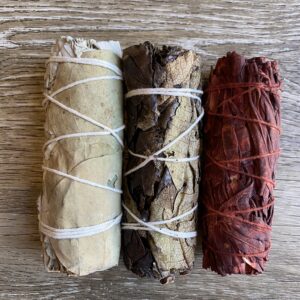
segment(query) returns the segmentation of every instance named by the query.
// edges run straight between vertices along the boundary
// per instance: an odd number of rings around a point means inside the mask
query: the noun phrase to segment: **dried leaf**
[[[41,197],[40,220],[49,226],[60,229],[82,227],[100,224],[114,218],[121,213],[120,194],[103,189],[94,187],[62,177],[45,171],[43,181],[43,192]],[[88,136],[63,139],[55,143],[50,144],[46,149],[44,160],[44,166],[101,184],[121,188],[122,148],[112,135],[105,136]],[[64,239],[58,240],[42,235],[45,265],[48,271],[65,271],[72,274],[83,275],[99,270],[103,270],[118,265],[120,245],[120,225],[116,225],[108,230],[91,236],[74,239]],[[122,100],[123,100],[122,84],[121,80],[100,80],[77,85],[56,95],[58,101],[112,128],[119,128],[123,122]],[[47,66],[46,81],[46,92],[49,94],[73,82],[91,77],[106,75],[116,75],[110,70],[97,66],[69,63],[52,63]],[[48,139],[71,133],[102,131],[98,127],[62,109],[49,101],[46,108],[46,115],[45,132]],[[110,50],[100,50],[94,40],[87,41],[81,39],[61,38],[53,48],[52,55],[57,56],[101,59],[113,63],[120,67],[121,59]]]
[[[273,215],[274,203],[273,191],[275,175],[275,168],[279,152],[280,122],[280,90],[281,82],[278,72],[277,62],[261,57],[247,59],[233,52],[224,57],[219,59],[215,68],[211,74],[205,98],[206,119],[204,129],[204,142],[205,148],[204,169],[201,198],[206,210],[203,219],[203,230],[204,234],[203,247],[204,254],[203,267],[209,268],[223,275],[235,273],[248,274],[255,274],[260,273],[264,270],[271,244],[271,224]]]
[[[125,177],[124,197],[125,203],[137,216],[145,221],[158,221],[167,220],[190,210],[197,204],[199,181],[199,161],[194,161],[187,163],[170,163],[155,160],[150,162],[144,167]],[[181,133],[185,131],[199,115],[201,108],[199,102],[186,97],[154,95],[141,95],[126,99],[127,127],[127,144],[129,149],[136,153],[148,156],[154,153],[173,140]],[[175,47],[154,48],[150,43],[130,47],[124,51],[124,78],[127,91],[143,88],[198,88],[200,83],[200,58],[194,52]],[[195,239],[177,239],[151,231],[143,231],[123,230],[123,246],[125,263],[129,269],[141,276],[161,278],[162,283],[173,281],[176,272],[185,274],[193,268],[194,259]],[[162,157],[173,158],[180,158],[196,156],[200,154],[200,144],[199,129],[197,125],[190,133],[170,148],[163,152]],[[175,231],[195,231],[196,212],[181,220],[163,226]],[[144,160],[129,154],[126,170],[133,168]],[[135,222],[129,215],[125,213],[125,221],[130,222]]]

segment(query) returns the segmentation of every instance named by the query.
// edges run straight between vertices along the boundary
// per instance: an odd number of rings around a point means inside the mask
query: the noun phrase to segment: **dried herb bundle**
[[[44,160],[43,192],[40,198],[39,213],[41,236],[43,245],[45,266],[48,271],[61,271],[77,275],[84,275],[109,268],[118,264],[121,240],[120,232],[121,208],[121,197],[120,193],[122,174],[122,143],[99,123],[103,124],[111,129],[120,128],[114,135],[122,139],[123,109],[123,96],[120,66],[122,53],[118,42],[97,42],[93,40],[74,39],[70,37],[63,37],[58,39],[47,65],[45,88],[46,100],[46,112],[45,133],[48,141],[45,145]]]
[[[190,210],[197,205],[199,182],[199,160],[178,163],[153,160],[146,165],[125,177],[124,190],[124,200],[127,207],[138,217],[146,222],[169,220]],[[200,102],[182,96],[140,95],[126,99],[125,110],[127,114],[127,147],[135,153],[148,156],[163,148],[167,144],[187,129],[200,114],[201,110]],[[123,63],[124,73],[124,79],[127,91],[143,88],[189,88],[198,89],[200,82],[200,58],[194,52],[175,47],[156,48],[147,42],[140,45],[131,47],[125,50]],[[194,259],[195,238],[179,239],[149,230],[123,230],[123,248],[125,262],[128,268],[138,275],[159,278],[163,284],[174,280],[175,273],[185,274],[192,270]],[[200,149],[199,126],[195,126],[192,131],[166,151],[162,153],[159,157],[172,158],[185,158],[199,155]],[[192,213],[178,221],[160,226],[174,231],[195,231],[196,211]],[[141,163],[144,159],[129,155],[126,170],[130,170]],[[125,222],[134,222],[131,216],[125,211]]]
[[[277,62],[261,57],[247,59],[233,52],[228,53],[226,57],[220,58],[211,74],[205,98],[205,105],[206,119],[204,127],[204,145],[205,151],[201,198],[205,207],[205,214],[203,219],[204,231],[203,249],[204,253],[203,268],[209,268],[223,275],[235,273],[244,274],[255,274],[260,273],[264,270],[271,244],[271,227],[274,205],[273,189],[275,177],[274,172],[279,153],[280,122],[280,90],[281,82],[278,72]]]

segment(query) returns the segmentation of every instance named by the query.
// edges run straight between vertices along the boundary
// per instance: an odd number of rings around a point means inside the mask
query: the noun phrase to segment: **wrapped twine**
[[[52,48],[52,52],[47,64],[44,101],[46,119],[45,124],[45,133],[47,140],[44,146],[43,175],[43,191],[38,201],[39,215],[39,226],[43,248],[44,265],[48,271],[60,271],[80,276],[107,269],[118,264],[121,240],[120,234],[121,210],[121,194],[123,135],[122,82],[121,59],[122,53],[119,42],[97,42],[93,40],[75,39],[71,37],[60,37]]]
[[[205,94],[205,107],[206,119],[204,129],[205,134],[204,141],[205,156],[204,161],[204,174],[202,182],[202,203],[204,207],[203,226],[203,249],[204,253],[203,268],[209,268],[223,275],[235,273],[244,274],[255,274],[263,272],[271,246],[271,226],[274,208],[274,200],[273,191],[275,184],[275,167],[280,151],[279,145],[280,133],[280,94],[281,82],[278,72],[278,63],[262,57],[247,59],[234,52],[228,53],[226,57],[220,58],[211,74],[208,87]]]
[[[168,47],[156,48],[149,42],[124,49],[123,61],[125,86],[127,91],[125,103],[125,111],[127,115],[127,129],[126,140],[129,154],[128,162],[125,167],[124,190],[124,221],[122,225],[123,231],[123,255],[126,266],[137,275],[158,278],[164,284],[174,281],[176,276],[189,273],[193,267],[196,238],[196,221],[200,175],[199,163],[200,147],[199,123],[203,115],[201,104],[200,75],[200,58],[195,52],[176,47]]]

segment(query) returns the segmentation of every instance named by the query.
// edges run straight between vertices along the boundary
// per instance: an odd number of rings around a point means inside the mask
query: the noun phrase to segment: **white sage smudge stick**
[[[123,135],[123,100],[121,62],[122,51],[118,42],[97,42],[93,40],[74,39],[70,37],[63,37],[57,40],[47,64],[47,69],[45,77],[45,98],[43,102],[46,111],[45,132],[47,140],[44,146],[43,177],[43,191],[39,199],[39,224],[43,248],[44,263],[48,271],[60,271],[76,275],[84,275],[97,271],[105,270],[118,264],[120,248],[121,194]]]

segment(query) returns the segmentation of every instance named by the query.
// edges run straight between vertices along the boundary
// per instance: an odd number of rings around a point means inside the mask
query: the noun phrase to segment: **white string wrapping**
[[[187,162],[196,160],[200,157],[198,156],[186,158],[170,158],[156,157],[165,151],[191,132],[192,129],[200,122],[204,115],[204,111],[201,106],[201,112],[200,114],[191,125],[189,128],[176,137],[173,141],[166,145],[161,149],[149,156],[134,153],[133,151],[129,150],[127,151],[132,155],[140,158],[144,158],[144,161],[139,164],[126,172],[125,175],[126,176],[140,169],[146,165],[151,161],[156,160],[162,161],[179,163],[183,162]],[[201,102],[201,98],[192,94],[193,93],[197,93],[201,95],[204,92],[201,90],[192,89],[184,88],[185,89],[177,88],[151,88],[147,89],[139,89],[133,90],[129,92],[125,95],[125,98],[128,98],[139,95],[150,95],[155,94],[186,97],[192,98],[196,100]]]
[[[108,76],[97,76],[84,79],[73,82],[67,85],[60,88],[51,94],[52,98],[53,97],[62,92],[73,87],[78,85],[83,84],[94,81],[103,80],[122,80],[122,77],[120,76],[114,75],[110,75]],[[45,98],[42,103],[43,107],[45,104],[48,100],[49,99]]]
[[[137,89],[129,91],[125,96],[125,98],[128,98],[139,95],[161,95],[178,96],[187,97],[201,101],[200,97],[193,94],[193,93],[201,95],[204,94],[202,90],[186,88],[144,88],[140,89]]]
[[[94,132],[85,132],[69,134],[59,136],[49,140],[45,143],[43,147],[43,151],[45,151],[45,150],[49,144],[57,142],[64,139],[70,138],[94,136],[101,136],[110,135],[112,134],[108,131],[96,131]],[[113,131],[118,132],[122,131],[125,127],[124,125],[116,129]]]
[[[77,228],[63,229],[59,229],[51,227],[47,225],[40,221],[39,224],[39,228],[41,232],[51,238],[56,239],[72,239],[85,237],[90,236],[106,231],[111,228],[115,225],[120,223],[122,217],[122,213],[116,217],[106,222],[104,222],[100,224],[89,226]]]
[[[197,209],[198,205],[195,206],[190,210],[182,214],[168,220],[149,222],[145,222],[132,213],[127,206],[123,202],[123,207],[127,212],[137,223],[122,223],[122,229],[127,230],[129,229],[134,230],[141,230],[158,232],[174,238],[184,238],[182,239],[197,237],[197,231],[186,232],[182,232],[170,230],[167,228],[162,228],[156,225],[162,225],[174,222],[175,221],[180,220],[193,213]],[[161,149],[149,156],[139,154],[135,153],[129,149],[128,152],[132,155],[144,159],[144,161],[126,172],[125,175],[126,176],[140,169],[146,165],[151,161],[155,160],[169,162],[180,163],[193,161],[199,159],[199,156],[183,158],[171,158],[157,157],[162,153],[172,146],[185,136],[190,133],[193,128],[203,119],[204,111],[202,105],[200,114],[190,126],[186,130],[176,137],[173,141],[166,145]],[[201,102],[201,98],[193,94],[203,95],[203,91],[201,90],[186,88],[147,88],[143,89],[138,89],[130,91],[125,95],[125,99],[139,95],[166,95],[178,97],[187,97]]]
[[[45,93],[45,98],[42,103],[44,107],[47,101],[49,101],[76,116],[104,130],[95,132],[90,132],[72,133],[59,136],[49,140],[43,146],[44,152],[49,144],[68,138],[75,138],[89,136],[97,136],[112,135],[123,148],[123,142],[118,133],[126,127],[123,125],[117,128],[113,129],[63,104],[53,97],[66,90],[81,84],[83,84],[94,81],[103,80],[122,80],[122,71],[115,65],[109,62],[99,59],[81,58],[65,57],[53,56],[46,62],[49,63],[53,62],[60,63],[72,63],[90,65],[103,67],[112,71],[118,75],[97,76],[76,81],[62,87],[49,95]],[[120,223],[122,217],[122,213],[116,217],[106,222],[91,226],[67,229],[59,229],[51,227],[39,220],[40,231],[48,237],[56,239],[71,239],[84,237],[94,235],[109,229],[115,225]],[[104,185],[85,179],[74,176],[61,171],[42,166],[43,170],[84,184],[121,194],[122,190],[112,187]]]
[[[186,232],[174,231],[167,228],[162,228],[155,225],[161,225],[171,223],[175,221],[179,220],[191,214],[196,210],[198,206],[197,205],[195,206],[190,210],[182,214],[168,220],[160,221],[149,222],[145,222],[137,217],[123,202],[123,206],[127,213],[138,223],[123,223],[122,225],[122,229],[126,230],[130,229],[131,230],[142,230],[153,231],[161,233],[171,237],[177,238],[181,238],[185,239],[189,238],[193,238],[197,236],[197,232],[195,231]]]
[[[94,125],[104,129],[110,132],[116,139],[123,148],[123,142],[121,138],[116,134],[115,129],[112,129],[101,123],[97,121],[96,121],[89,117],[61,103],[57,100],[51,96],[44,94],[47,99],[61,108],[82,119]]]
[[[155,155],[150,156],[152,157],[153,156],[153,159],[160,161],[173,162],[188,162],[196,160],[200,157],[198,156],[183,158],[172,158],[156,157]],[[137,154],[135,153],[130,150],[127,151],[133,156],[135,156],[141,158],[147,159],[150,157],[145,155]]]
[[[47,166],[42,166],[42,169],[49,172],[72,180],[95,187],[105,189],[113,192],[122,194],[122,190],[115,188],[90,181],[86,179],[84,179],[68,174],[58,170],[46,167]]]
[[[72,57],[60,56],[53,56],[49,58],[49,60],[45,63],[47,64],[51,62],[62,63],[72,63],[88,65],[104,67],[112,71],[116,74],[120,76],[122,76],[122,72],[120,68],[114,64],[104,60],[91,58]]]

